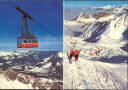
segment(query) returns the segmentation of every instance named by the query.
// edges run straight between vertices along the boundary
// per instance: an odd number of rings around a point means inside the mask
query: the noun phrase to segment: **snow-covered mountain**
[[[121,46],[119,47],[123,47],[127,42],[128,21],[128,11],[127,6],[121,8],[121,7],[119,8],[123,10],[119,10],[120,12],[118,14],[113,11],[107,11],[97,12],[93,14],[88,14],[83,13],[83,12],[79,14],[80,15],[75,17],[72,21],[65,20],[64,24],[68,26],[72,29],[72,31],[65,27],[65,35],[72,36],[78,36],[84,39],[85,41],[94,43],[99,42],[109,43],[110,40],[112,44],[112,42],[115,43],[119,42],[122,44],[120,44]],[[120,7],[117,7],[113,9],[116,9]]]
[[[106,5],[108,6],[105,6],[93,7],[89,9],[95,10],[99,10],[102,11],[100,10],[109,11],[113,11],[111,12],[115,11],[113,12],[117,11],[121,11],[125,8],[128,9],[128,6],[126,5],[116,6]]]
[[[80,15],[73,19],[74,21],[81,22],[90,23],[96,20],[94,17],[88,14],[82,13],[80,13]]]
[[[112,13],[106,12],[98,12],[96,13],[95,13],[91,15],[83,13],[80,13],[80,15],[73,19],[74,21],[86,23],[91,23],[97,20],[99,21],[104,21],[108,20],[113,19],[114,15],[110,14]],[[99,19],[100,20],[98,20],[98,19]]]
[[[1,72],[0,77],[0,83],[4,84],[2,85],[4,86],[0,86],[0,89],[9,89],[13,88],[18,89],[21,87],[21,89],[28,89],[37,88],[41,89],[46,88],[46,89],[51,88],[62,88],[63,84],[62,79],[63,81],[63,74],[62,57],[60,56],[58,56],[62,53],[58,51],[30,51],[26,52],[22,51],[23,52],[19,51],[0,51],[0,68]],[[15,86],[15,83],[18,83],[19,86]],[[30,80],[32,79],[36,80],[34,81]],[[13,78],[15,80],[10,80]],[[34,82],[34,87],[33,85]],[[9,84],[10,86],[7,85]],[[16,73],[16,77],[15,75]],[[14,78],[13,76],[14,74]],[[26,80],[27,78],[27,82]],[[37,85],[38,84],[40,85]],[[48,84],[50,85],[47,85]]]
[[[120,12],[124,10],[122,9],[128,9],[128,5],[126,4],[127,5],[115,6],[109,6],[111,5],[103,6],[91,7],[77,8],[64,8],[64,18],[67,20],[73,20],[77,15],[78,17],[81,12],[88,14],[93,14],[97,12],[107,11],[110,12],[114,12],[116,14],[120,13]]]
[[[127,90],[128,81],[127,80],[127,74],[128,54],[128,24],[128,10],[126,5],[126,7],[122,6],[123,7],[104,7],[104,9],[100,10],[97,9],[96,11],[92,13],[84,12],[81,13],[71,20],[65,20],[64,24],[68,26],[69,27],[68,29],[65,25],[64,50],[64,60],[63,64],[64,68],[64,82],[64,89],[120,89]],[[80,50],[80,53],[78,61],[74,61],[74,56],[72,59],[72,64],[70,63],[68,58],[67,53],[69,54],[71,48],[78,50]]]

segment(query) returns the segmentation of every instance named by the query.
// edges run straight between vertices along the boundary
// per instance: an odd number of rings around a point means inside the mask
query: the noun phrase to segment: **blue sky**
[[[100,0],[65,0],[64,5],[66,8],[72,8],[77,7],[75,8],[82,7],[90,7],[101,6],[105,6],[109,5],[113,6],[114,4],[114,6],[127,4],[128,6],[128,1],[126,0],[122,1],[124,0],[116,0],[118,1],[114,0],[102,0],[104,1]]]
[[[48,29],[46,30],[45,30],[35,23],[35,22],[28,20],[28,25],[30,32],[35,34],[36,37],[37,35],[39,42],[39,48],[35,49],[27,49],[30,50],[62,50],[63,48],[63,12],[60,12],[56,6],[55,0],[54,1],[48,0],[39,0],[27,1],[23,0],[19,2],[18,0],[12,1],[10,0],[11,5],[6,1],[0,1],[0,50],[19,50],[16,46],[17,36],[19,35],[19,31],[21,23],[22,18],[22,14],[16,10],[16,9],[12,7],[12,5],[16,6],[16,5],[20,6],[23,10],[27,12],[39,23],[43,25]],[[49,33],[47,32],[51,32],[55,35],[53,36]],[[60,4],[63,4],[61,3],[63,2],[59,1]],[[62,8],[61,8],[59,9],[64,9]]]

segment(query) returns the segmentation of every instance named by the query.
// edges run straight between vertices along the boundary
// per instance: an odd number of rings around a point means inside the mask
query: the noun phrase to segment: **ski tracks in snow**
[[[93,88],[98,89],[122,89],[127,90],[127,82],[126,82],[120,77],[116,75],[115,76],[111,69],[111,68],[107,67],[109,66],[102,65],[102,62],[87,60],[80,57],[79,60],[80,61],[73,61],[72,64],[69,64],[69,61],[66,55],[65,54],[64,61],[64,89],[95,89]]]

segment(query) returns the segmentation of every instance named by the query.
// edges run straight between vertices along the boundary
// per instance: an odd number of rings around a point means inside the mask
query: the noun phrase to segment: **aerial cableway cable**
[[[33,21],[42,28],[46,30],[45,31],[52,35],[54,37],[58,39],[53,33],[48,30],[47,29],[45,26],[39,23],[34,19]],[[62,12],[64,11],[59,8],[63,8],[61,4],[60,6],[60,3],[56,0],[57,1],[54,0],[53,0],[53,4],[55,2],[54,6],[55,5],[61,13]],[[63,25],[66,27],[75,34],[74,30],[73,30],[68,26],[65,24]],[[14,8],[16,8],[16,5],[13,4],[8,1],[9,4]],[[55,3],[57,2],[58,4]],[[61,40],[60,38],[59,40]],[[58,7],[58,5],[59,5],[59,6]]]
[[[35,20],[34,19],[34,23],[35,23],[42,28],[47,32],[57,39],[59,39],[53,34],[55,33],[50,32],[44,25],[40,23]],[[61,39],[60,38],[60,40],[61,40]]]
[[[64,5],[60,5],[60,4],[57,0],[53,0],[53,3],[56,3],[54,5],[57,7],[61,14],[61,12],[63,12],[60,8],[64,7],[62,6]],[[73,32],[75,36],[77,35],[75,31],[74,33],[74,30],[69,27],[69,26],[65,24],[63,25],[69,29],[69,30]],[[61,1],[62,0],[60,0],[60,1]]]

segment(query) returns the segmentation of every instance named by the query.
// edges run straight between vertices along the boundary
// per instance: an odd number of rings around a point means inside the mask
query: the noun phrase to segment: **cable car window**
[[[23,39],[23,42],[26,43],[27,43],[27,39]]]

